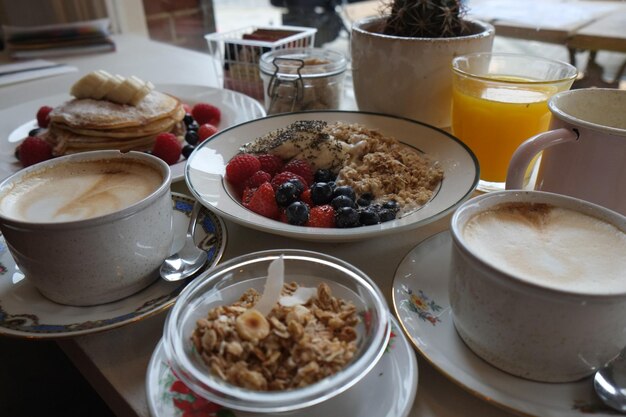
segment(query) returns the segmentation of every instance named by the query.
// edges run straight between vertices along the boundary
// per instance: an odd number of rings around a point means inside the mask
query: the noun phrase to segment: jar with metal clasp
[[[264,84],[265,96],[265,106],[268,114],[273,114],[312,110],[339,109],[343,92],[343,85],[347,63],[345,56],[339,52],[317,48],[285,48],[264,53],[260,60],[260,73]]]

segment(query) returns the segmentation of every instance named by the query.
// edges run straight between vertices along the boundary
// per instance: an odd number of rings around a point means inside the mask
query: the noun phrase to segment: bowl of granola
[[[257,252],[235,258],[195,279],[181,294],[166,320],[163,339],[165,353],[175,374],[196,393],[208,400],[235,410],[259,413],[277,413],[306,408],[328,400],[355,385],[375,366],[384,352],[390,333],[388,308],[380,290],[372,280],[352,265],[327,255],[309,251],[286,249]]]
[[[477,184],[479,168],[474,154],[459,140],[443,130],[409,119],[374,113],[329,110],[283,114],[261,118],[223,130],[199,146],[189,158],[184,172],[187,185],[196,198],[230,220],[254,229],[299,239],[315,241],[353,241],[420,227],[449,213],[471,195]]]

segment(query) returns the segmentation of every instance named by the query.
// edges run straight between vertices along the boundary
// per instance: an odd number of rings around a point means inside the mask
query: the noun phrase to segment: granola
[[[323,283],[318,286],[316,294],[304,303],[287,306],[277,303],[266,317],[253,308],[260,296],[256,290],[250,288],[232,305],[216,307],[210,310],[205,318],[199,319],[191,338],[194,346],[212,374],[234,385],[253,390],[268,391],[285,390],[307,386],[340,371],[351,361],[356,351],[358,315],[353,303],[333,296],[328,285]],[[283,284],[282,295],[287,296],[293,295],[299,286],[295,283]]]

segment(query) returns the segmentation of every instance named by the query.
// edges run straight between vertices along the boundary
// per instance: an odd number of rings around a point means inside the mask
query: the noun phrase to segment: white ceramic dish
[[[328,417],[354,417],[365,416],[390,417],[404,417],[408,416],[416,396],[418,379],[418,371],[415,353],[395,321],[392,317],[392,335],[386,352],[378,363],[364,379],[348,390],[321,404],[293,412],[271,415],[287,415],[291,417],[321,416]],[[172,372],[167,362],[161,340],[155,349],[149,364],[146,379],[147,401],[152,417],[182,417],[187,410],[196,410],[199,415],[214,415],[234,417],[263,417],[269,414],[245,413],[226,409],[197,395],[181,382]]]
[[[433,236],[421,243],[409,252],[400,264],[395,274],[392,296],[394,309],[403,329],[422,356],[447,377],[476,396],[494,405],[523,416],[560,417],[582,416],[586,415],[603,416],[616,415],[594,396],[591,378],[571,383],[541,383],[520,378],[499,370],[476,356],[463,342],[456,332],[452,319],[448,295],[448,277],[451,253],[451,235],[446,231]]]
[[[212,206],[224,217],[248,227],[276,234],[305,240],[322,241],[346,241],[357,240],[421,226],[444,216],[470,196],[478,182],[478,165],[475,157],[468,148],[452,135],[431,126],[407,119],[372,113],[341,111],[320,111],[284,114],[262,118],[223,130],[199,146],[189,158],[185,171],[186,182],[194,196],[208,206]],[[444,172],[444,179],[431,200],[419,209],[399,219],[376,225],[348,229],[328,228],[315,228],[291,225],[263,217],[243,207],[226,186],[224,176],[226,163],[239,151],[240,146],[276,129],[283,128],[298,120],[322,120],[330,122],[341,121],[360,124],[380,130],[383,134],[394,137],[406,145],[419,150],[439,162]]]
[[[145,318],[164,310],[172,305],[180,292],[189,281],[169,283],[157,278],[154,283],[143,290],[119,301],[91,307],[73,307],[55,303],[42,296],[17,268],[13,259],[7,249],[4,238],[0,235],[0,334],[35,339],[51,339],[84,335],[125,325]],[[196,243],[209,253],[207,268],[215,266],[221,258],[226,244],[226,230],[222,220],[209,210],[204,207],[199,216],[195,234]],[[172,253],[178,251],[183,245],[193,201],[191,198],[178,194],[172,194],[173,214],[173,225],[175,232]]]
[[[229,90],[205,86],[181,84],[160,84],[155,87],[160,91],[171,94],[179,98],[185,103],[192,105],[201,102],[205,102],[213,104],[220,108],[222,115],[218,128],[220,130],[251,120],[265,116],[266,112],[259,102],[246,95]],[[29,131],[37,127],[34,117],[38,109],[43,105],[54,106],[72,98],[67,94],[58,94],[22,104],[0,111],[0,178],[4,178],[20,169],[21,165],[14,156],[16,146],[27,136]],[[172,181],[183,179],[185,160],[181,158],[181,161],[171,167],[172,171]]]

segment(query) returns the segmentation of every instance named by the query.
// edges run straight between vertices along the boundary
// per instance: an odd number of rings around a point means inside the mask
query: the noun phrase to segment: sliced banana
[[[76,82],[72,87],[70,93],[75,97],[80,99],[89,98],[99,100],[103,99],[120,104],[127,104],[136,105],[155,88],[150,82],[145,82],[137,77],[133,76],[126,78],[120,75],[112,75],[103,70],[97,70],[87,74]]]

